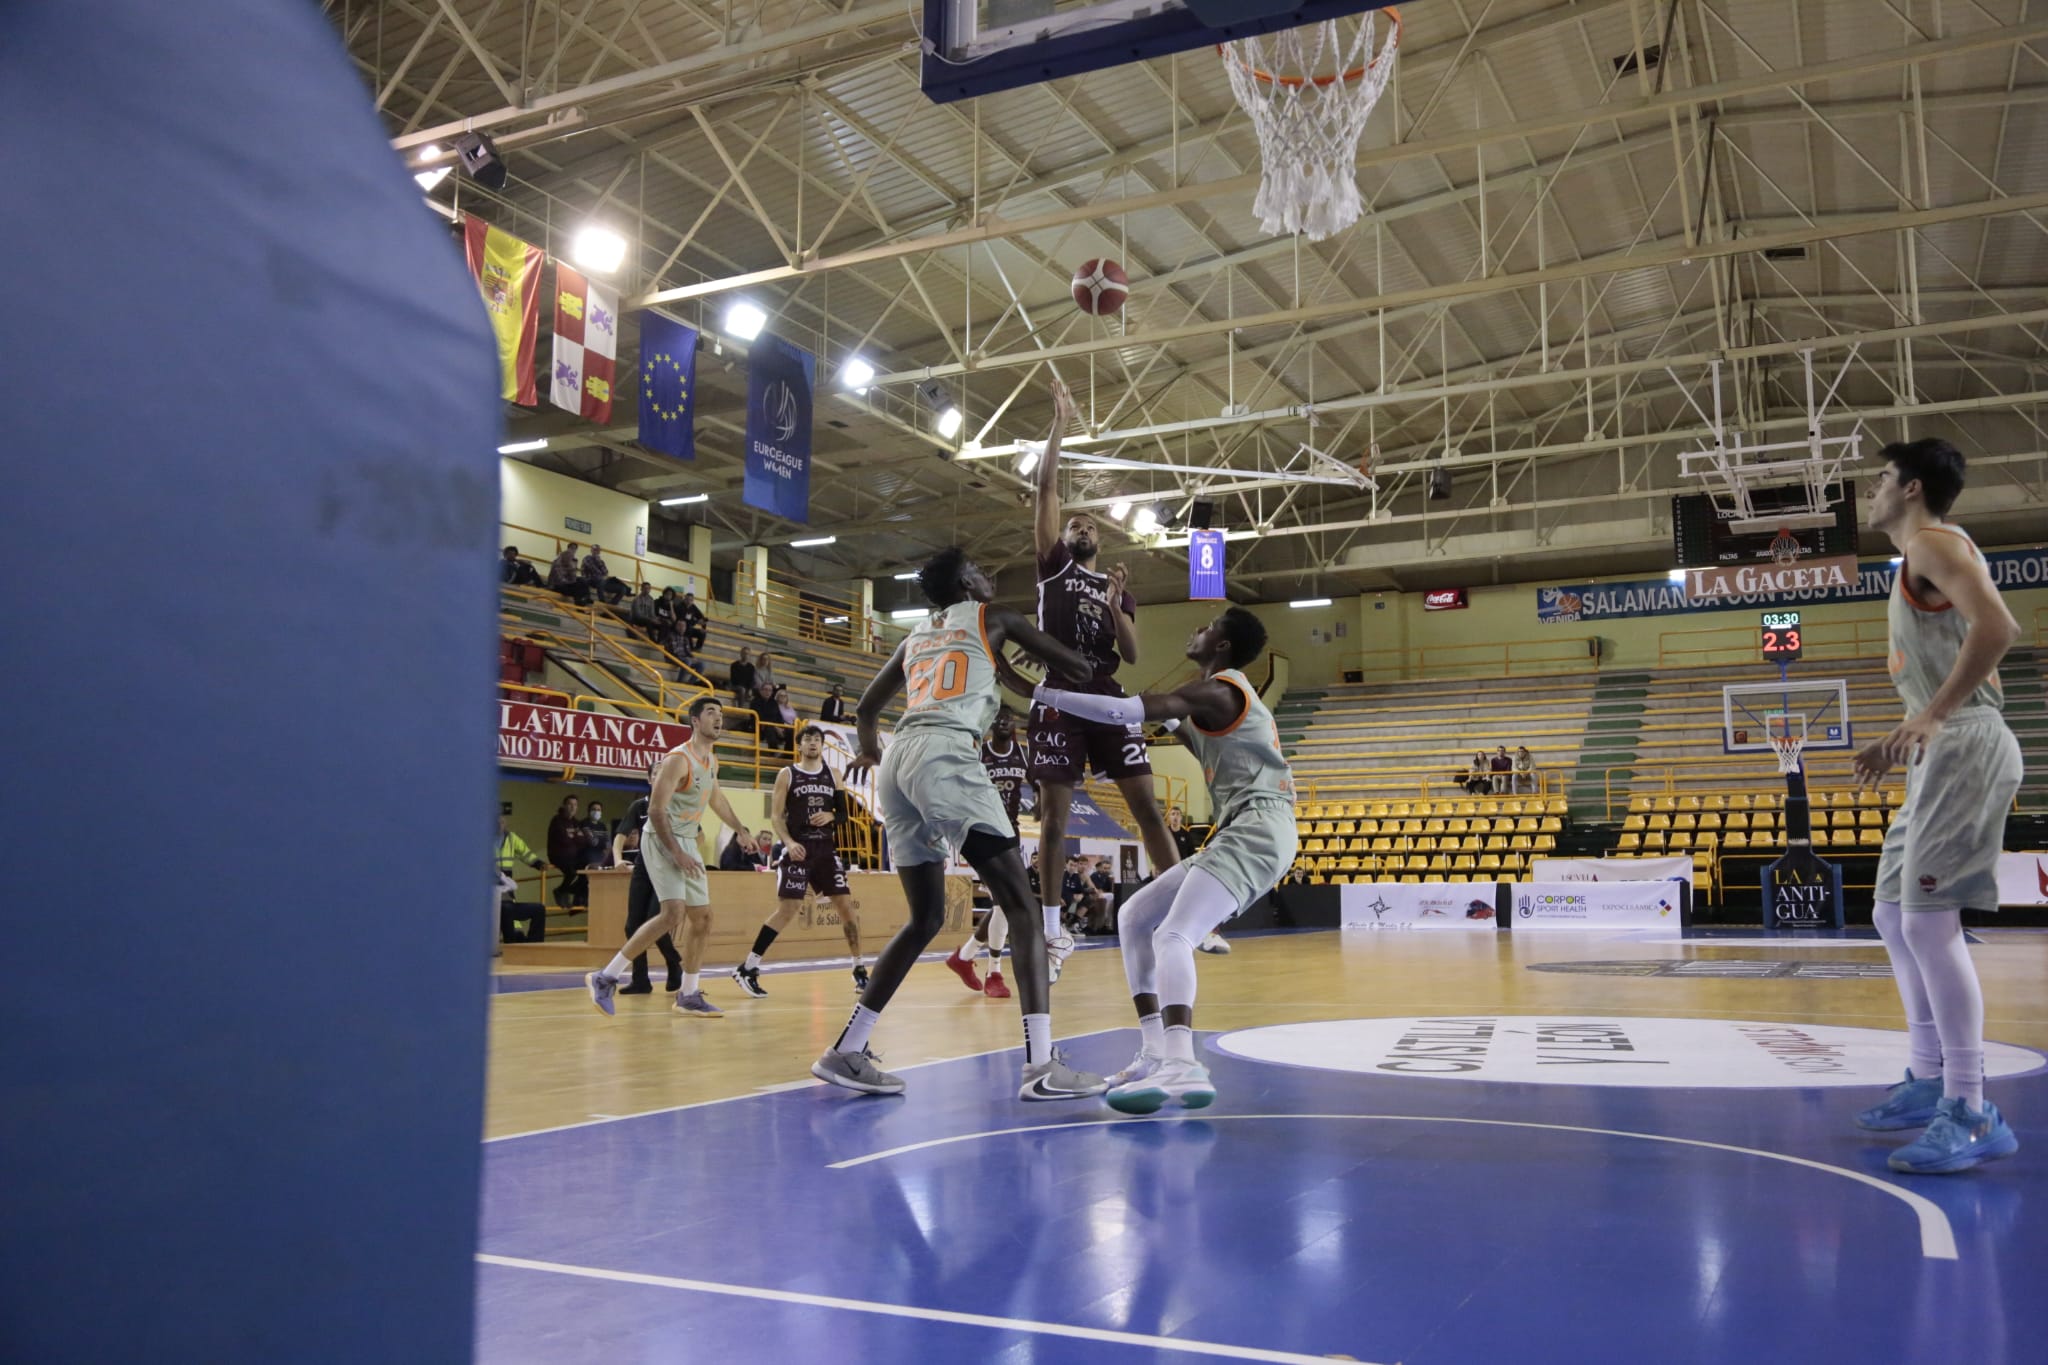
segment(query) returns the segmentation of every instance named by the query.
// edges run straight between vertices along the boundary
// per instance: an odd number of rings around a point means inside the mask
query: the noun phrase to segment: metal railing
[[[705,575],[689,568],[677,568],[671,563],[657,563],[637,555],[620,550],[602,552],[611,576],[636,588],[643,583],[658,587],[672,586],[696,594],[701,604],[709,600],[709,584]],[[586,535],[579,537],[502,521],[501,528],[548,541],[553,547],[553,554],[545,558],[520,551],[519,558],[533,565],[544,584],[555,557],[570,543],[591,547],[597,544]],[[612,567],[615,560],[620,567],[631,565],[631,576]]]
[[[1535,790],[1515,790],[1468,793],[1462,783],[1448,776],[1442,764],[1424,767],[1395,767],[1360,769],[1322,770],[1305,777],[1297,773],[1298,796],[1304,801],[1345,801],[1395,799],[1455,800],[1459,799],[1488,800],[1561,794],[1569,775],[1562,767],[1538,765],[1531,773],[1509,773],[1499,775],[1509,779],[1535,777]]]
[[[1350,653],[1340,661],[1341,677],[1356,673],[1359,683],[1459,678],[1475,679],[1596,673],[1602,662],[1587,636],[1550,637],[1541,639],[1421,646]]]

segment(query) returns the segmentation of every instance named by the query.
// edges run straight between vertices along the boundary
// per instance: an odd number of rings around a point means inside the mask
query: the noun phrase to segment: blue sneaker
[[[601,970],[586,975],[585,980],[590,996],[595,1007],[608,1016],[615,1013],[614,998],[618,983]]]
[[[1883,1102],[1859,1113],[1855,1120],[1858,1127],[1870,1131],[1894,1131],[1925,1127],[1934,1121],[1942,1094],[1942,1083],[1939,1077],[1926,1079],[1918,1078],[1908,1068],[1903,1081],[1893,1086]]]
[[[672,1008],[674,1013],[692,1017],[709,1018],[724,1018],[723,1011],[708,1001],[702,991],[694,992],[680,995]]]
[[[1887,1163],[1892,1170],[1918,1174],[1945,1174],[1967,1170],[1987,1161],[2012,1155],[2018,1148],[2017,1139],[1994,1104],[1987,1101],[1981,1111],[1971,1111],[1959,1096],[1940,1101],[1936,1118],[1916,1141],[1890,1154]]]

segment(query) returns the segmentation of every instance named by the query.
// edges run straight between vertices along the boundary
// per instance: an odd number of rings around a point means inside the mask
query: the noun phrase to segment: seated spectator
[[[1538,788],[1534,771],[1533,757],[1527,746],[1518,746],[1514,759],[1514,790],[1518,793],[1534,794]]]
[[[757,870],[768,865],[771,835],[766,839],[757,839],[756,851],[749,853],[739,842],[737,838],[729,838],[720,854],[717,865],[720,870],[731,871],[746,871]]]
[[[757,685],[758,708],[762,719],[761,746],[779,753],[792,753],[797,715],[789,699],[787,687],[779,685],[764,696]]]
[[[510,827],[510,805],[501,805],[496,863],[500,886],[499,937],[504,942],[545,942],[545,911],[542,903],[518,901],[515,869],[518,862],[542,870],[546,865]],[[528,926],[523,933],[517,926],[522,922]]]
[[[756,832],[756,846],[762,853],[762,867],[778,867],[785,855],[787,846],[777,840],[773,830],[764,828]]]
[[[1489,762],[1491,778],[1491,789],[1496,794],[1508,794],[1512,783],[1513,761],[1508,754],[1504,746],[1500,746]]]
[[[584,885],[581,873],[586,845],[579,817],[580,800],[573,795],[564,798],[555,816],[551,818],[547,838],[548,860],[556,869],[560,877],[555,894],[556,906],[565,909],[579,901]]]
[[[541,579],[532,565],[522,558],[516,546],[508,546],[503,549],[500,568],[501,584],[516,586],[541,586]]]
[[[681,634],[683,648],[679,652],[686,657],[692,657],[704,647],[708,633],[707,617],[696,602],[693,593],[685,592],[676,611],[677,626]]]
[[[591,551],[582,561],[580,574],[585,590],[599,597],[609,605],[616,605],[626,594],[628,586],[611,575],[598,545],[593,544]]]
[[[1485,794],[1492,790],[1489,761],[1483,751],[1476,751],[1472,759],[1470,766],[1464,777],[1464,788],[1470,794]]]
[[[821,705],[819,716],[820,722],[839,723],[847,723],[848,712],[841,685],[833,683],[827,697]]]
[[[773,657],[770,652],[764,649],[757,655],[755,663],[754,688],[758,692],[772,695],[775,682]]]
[[[1114,932],[1115,881],[1110,858],[1106,856],[1098,857],[1089,879],[1090,885],[1100,895],[1099,903],[1093,907],[1094,913],[1086,918],[1085,925],[1087,932],[1094,934],[1106,934]]]
[[[663,644],[663,635],[659,628],[657,601],[653,595],[651,586],[643,581],[629,608],[629,620],[636,630],[654,643]]]
[[[569,542],[565,549],[552,561],[547,580],[547,587],[586,606],[590,604],[591,594],[584,584],[579,570],[577,552],[580,545],[576,542]]]
[[[750,657],[750,650],[743,646],[728,672],[728,682],[736,715],[727,718],[727,728],[751,729],[753,719],[751,714],[757,669]]]
[[[1186,824],[1184,812],[1179,806],[1169,808],[1167,815],[1167,827],[1181,859],[1185,860],[1200,848],[1200,840],[1193,829]]]
[[[589,807],[581,828],[585,846],[583,871],[614,866],[611,830],[605,819],[602,804],[594,800]]]

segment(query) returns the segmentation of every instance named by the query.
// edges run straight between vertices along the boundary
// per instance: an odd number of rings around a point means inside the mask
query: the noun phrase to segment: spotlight
[[[602,226],[591,224],[579,229],[572,243],[571,258],[576,265],[598,274],[610,274],[616,271],[623,262],[627,247],[625,239],[617,233]]]
[[[867,387],[875,377],[876,372],[872,364],[862,357],[855,355],[847,360],[840,373],[839,378],[840,385],[845,388],[864,393]]]
[[[1043,454],[1043,448],[1035,443],[1019,442],[1021,453],[1015,467],[1018,477],[1029,477],[1038,466]]]
[[[939,412],[936,424],[938,433],[943,437],[949,439],[958,433],[964,420],[964,416],[958,407],[949,406]]]
[[[1131,511],[1131,505],[1129,501],[1124,499],[1118,499],[1108,509],[1107,514],[1111,520],[1120,523],[1124,521]]]
[[[486,134],[472,132],[464,134],[456,140],[455,147],[464,174],[487,188],[501,190],[507,182],[508,169],[492,140]]]
[[[1156,513],[1152,507],[1147,506],[1137,510],[1131,526],[1134,533],[1141,536],[1153,534],[1158,528],[1159,520]]]
[[[733,304],[725,314],[723,327],[728,334],[740,340],[750,341],[756,338],[762,330],[767,320],[767,314],[755,304],[743,300]]]

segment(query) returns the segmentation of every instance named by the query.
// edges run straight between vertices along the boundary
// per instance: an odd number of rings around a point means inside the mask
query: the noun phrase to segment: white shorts
[[[670,860],[660,839],[651,830],[644,833],[641,847],[643,863],[659,902],[680,901],[693,906],[710,905],[708,878],[702,870],[692,873],[678,867]],[[693,825],[677,831],[677,839],[686,852],[697,853],[702,849],[699,827]]]
[[[1229,816],[1204,846],[1186,860],[1188,865],[1200,868],[1228,889],[1237,902],[1238,914],[1280,882],[1294,862],[1299,847],[1294,806],[1278,797],[1254,800]]]
[[[2006,819],[2024,774],[2018,742],[1997,711],[1976,707],[1948,720],[1927,747],[1922,761],[1907,768],[1906,797],[1887,830],[1878,868],[1876,900],[1900,904],[1907,911],[1970,909],[1995,910],[1999,904],[1997,866],[2002,849]]]
[[[875,784],[876,801],[890,842],[890,857],[897,867],[947,862],[950,850],[959,853],[969,833],[979,830],[1013,841],[1016,833],[999,793],[980,760],[978,738],[963,731],[929,728],[898,732],[880,767]]]

